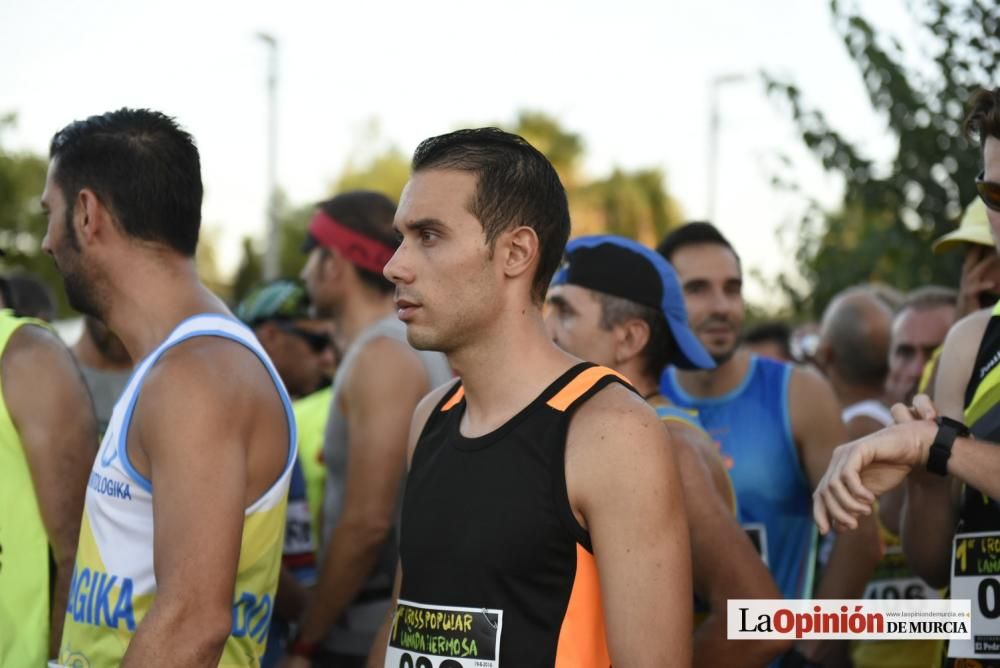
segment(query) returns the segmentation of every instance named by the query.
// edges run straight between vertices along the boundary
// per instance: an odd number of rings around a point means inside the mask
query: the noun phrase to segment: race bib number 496
[[[422,604],[400,599],[394,617],[386,655],[385,668],[500,668],[499,658],[503,611],[495,609],[441,606]]]
[[[977,659],[1000,658],[1000,533],[966,533],[956,535],[953,550],[951,585],[951,599],[967,599],[971,601],[971,638],[967,640],[953,640],[949,642],[948,656],[954,658],[973,658]]]

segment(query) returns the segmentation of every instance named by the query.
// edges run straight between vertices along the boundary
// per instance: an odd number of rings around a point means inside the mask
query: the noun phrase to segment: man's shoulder
[[[254,349],[250,341],[240,341],[222,337],[205,335],[188,338],[170,345],[149,369],[143,381],[143,394],[167,392],[173,395],[184,395],[193,400],[216,395],[219,402],[237,398],[245,399],[260,393],[272,394],[275,386],[271,372],[260,352]]]
[[[0,354],[2,361],[1,369],[6,370],[15,361],[19,362],[18,366],[36,366],[40,364],[48,366],[47,361],[56,359],[63,360],[68,359],[70,354],[68,349],[53,331],[41,322],[11,318],[17,322],[7,323],[9,336]]]
[[[622,383],[611,382],[581,404],[573,414],[568,437],[569,441],[580,436],[592,441],[596,435],[598,440],[618,441],[623,434],[649,429],[657,435],[665,433],[662,423],[653,408],[633,390]]]
[[[966,316],[953,325],[948,334],[943,345],[947,349],[962,351],[974,356],[993,316],[992,309],[982,309]]]

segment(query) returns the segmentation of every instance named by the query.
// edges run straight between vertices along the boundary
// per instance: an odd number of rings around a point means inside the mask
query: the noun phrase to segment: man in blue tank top
[[[749,531],[757,532],[766,550],[768,565],[783,595],[788,598],[859,598],[880,554],[875,524],[868,520],[864,530],[836,543],[819,585],[813,588],[817,537],[811,514],[811,491],[824,473],[834,447],[846,440],[838,403],[829,384],[816,373],[777,361],[761,358],[738,348],[740,330],[744,317],[741,261],[727,239],[711,224],[698,222],[680,227],[666,237],[657,250],[673,265],[681,281],[691,328],[717,363],[713,370],[687,371],[671,367],[662,378],[662,393],[679,405],[697,409],[704,425],[720,445],[736,490],[741,521]],[[799,649],[808,659],[817,660],[827,647],[803,645]]]

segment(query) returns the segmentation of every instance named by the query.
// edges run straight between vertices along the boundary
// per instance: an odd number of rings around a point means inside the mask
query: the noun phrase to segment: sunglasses
[[[310,348],[313,352],[319,354],[324,352],[332,346],[332,342],[329,336],[324,333],[315,332],[303,329],[289,323],[277,322],[278,328],[302,339]]]
[[[996,211],[1000,211],[1000,183],[984,180],[985,171],[982,171],[977,177],[975,182],[977,191],[981,199],[987,207]]]

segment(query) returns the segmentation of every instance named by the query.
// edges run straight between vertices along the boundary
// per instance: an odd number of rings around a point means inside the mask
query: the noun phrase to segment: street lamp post
[[[714,223],[717,174],[717,168],[720,124],[719,99],[719,89],[726,85],[741,82],[746,79],[746,75],[738,73],[728,73],[713,77],[710,81],[709,90],[709,105],[710,111],[707,164],[707,192],[706,219],[710,222]]]
[[[268,47],[269,59],[267,87],[268,91],[267,174],[267,182],[268,194],[266,243],[263,268],[265,281],[278,278],[279,266],[280,236],[277,215],[277,181],[276,172],[277,150],[277,53],[278,49],[277,40],[269,33],[259,32],[256,36]]]

